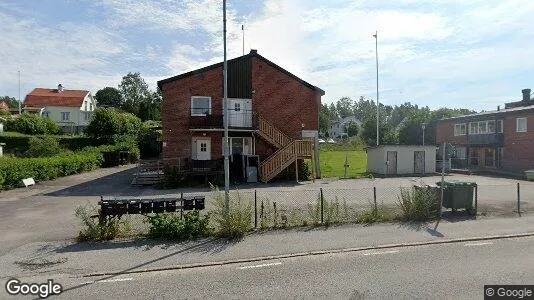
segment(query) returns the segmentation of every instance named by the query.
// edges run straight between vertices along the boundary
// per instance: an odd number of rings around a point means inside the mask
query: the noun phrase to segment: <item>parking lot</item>
[[[166,190],[159,190],[152,187],[135,187],[130,185],[135,168],[131,166],[109,169],[103,169],[59,179],[54,181],[40,183],[31,188],[0,192],[0,255],[4,252],[26,243],[75,238],[81,225],[74,215],[75,208],[80,205],[91,204],[96,205],[101,196],[154,198],[155,197],[176,197],[182,193],[186,196],[203,195],[207,197],[206,206],[208,210],[213,206],[213,194],[209,188],[186,188]],[[396,208],[400,188],[422,183],[434,184],[441,179],[438,175],[433,177],[416,178],[410,177],[398,178],[345,180],[327,179],[297,183],[287,182],[268,184],[248,184],[232,187],[233,200],[238,192],[242,199],[253,201],[255,197],[259,207],[263,201],[266,207],[276,202],[279,209],[288,209],[307,210],[310,204],[316,203],[322,188],[324,200],[345,203],[357,210],[366,210],[370,208],[374,197],[373,190],[376,186],[376,196],[378,205],[391,208]],[[449,175],[445,180],[460,180],[478,183],[478,195],[479,213],[491,216],[517,216],[517,183],[520,182],[521,210],[526,214],[534,214],[534,182],[521,181],[483,176]]]

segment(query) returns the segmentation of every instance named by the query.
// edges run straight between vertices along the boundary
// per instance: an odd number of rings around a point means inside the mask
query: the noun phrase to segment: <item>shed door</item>
[[[388,174],[397,174],[397,151],[387,151],[387,166]]]
[[[423,174],[425,170],[425,152],[423,151],[414,151],[414,173],[417,174]]]

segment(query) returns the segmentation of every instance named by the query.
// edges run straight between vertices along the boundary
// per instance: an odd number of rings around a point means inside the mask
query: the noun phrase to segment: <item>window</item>
[[[90,111],[93,111],[93,105],[91,102],[90,104],[89,108],[90,106]]]
[[[466,124],[455,124],[454,127],[454,134],[455,136],[466,135]]]
[[[472,122],[470,123],[469,124],[469,134],[478,134],[478,122]]]
[[[61,112],[61,120],[64,121],[69,121],[70,119],[70,112]]]
[[[88,102],[85,102],[85,111],[89,110],[88,109]]]
[[[191,116],[203,116],[210,115],[211,113],[211,98],[207,97],[193,96],[191,99]]]
[[[503,120],[498,120],[497,123],[497,131],[495,132],[502,133],[503,133]]]
[[[527,119],[525,118],[517,118],[516,121],[516,131],[519,132],[527,132]]]
[[[201,142],[200,147],[200,151],[202,152],[206,152],[207,150],[207,143],[205,142]]]
[[[229,153],[230,155],[234,154],[238,154],[251,155],[255,153],[254,144],[252,140],[252,138],[248,137],[229,137]],[[224,150],[223,148],[222,154],[224,155]],[[224,139],[223,137],[223,143],[222,143],[224,146]]]
[[[490,120],[488,121],[483,121],[473,122],[469,123],[469,134],[486,134],[495,133],[495,122],[494,120]]]
[[[456,150],[456,158],[459,159],[466,159],[467,157],[467,151],[466,147],[457,147]]]
[[[234,111],[241,111],[240,107],[240,103],[235,103],[234,106]]]
[[[46,118],[50,118],[50,112],[46,111],[42,113],[42,117]]]

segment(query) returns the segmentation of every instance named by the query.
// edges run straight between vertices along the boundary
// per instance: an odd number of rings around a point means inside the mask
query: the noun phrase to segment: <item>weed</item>
[[[239,192],[236,193],[237,197],[226,203],[224,192],[220,192],[217,187],[212,186],[212,191],[214,198],[214,202],[215,206],[212,212],[213,217],[216,227],[215,229],[217,234],[224,237],[237,238],[242,237],[244,234],[252,229],[252,215],[253,217],[252,202],[250,199],[243,199]]]
[[[75,215],[81,220],[83,226],[76,239],[78,242],[111,240],[115,238],[131,235],[132,231],[130,222],[127,218],[121,219],[114,217],[95,218],[94,215],[97,215],[97,211],[96,207],[78,206],[75,211]]]

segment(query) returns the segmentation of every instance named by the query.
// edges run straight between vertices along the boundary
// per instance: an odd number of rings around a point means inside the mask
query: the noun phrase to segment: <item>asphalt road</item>
[[[55,278],[67,290],[56,299],[238,299],[430,299],[482,299],[484,284],[534,284],[534,238],[517,238],[487,241],[387,249],[305,257],[212,267],[122,275],[113,277],[85,278]],[[0,294],[3,299],[6,294]],[[26,280],[39,280],[34,278]]]

